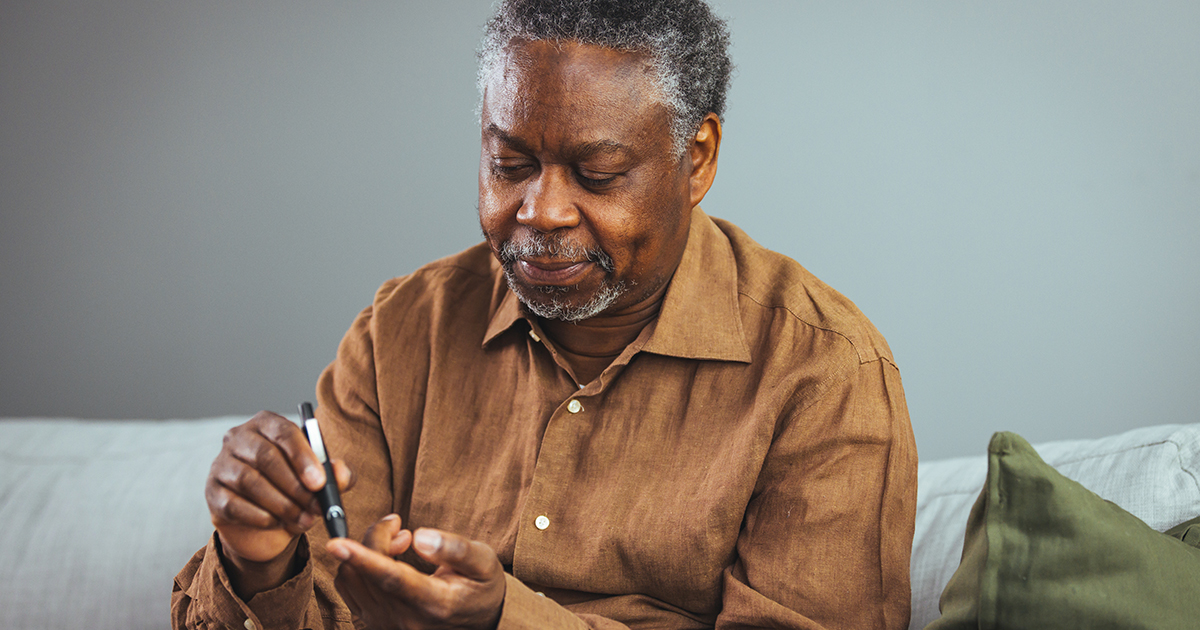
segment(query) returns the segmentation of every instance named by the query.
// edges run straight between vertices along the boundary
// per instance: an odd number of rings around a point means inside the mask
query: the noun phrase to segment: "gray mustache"
[[[614,265],[611,257],[600,248],[587,248],[559,236],[533,233],[525,236],[504,241],[500,247],[499,255],[502,262],[508,266],[521,258],[542,257],[556,258],[573,261],[586,260],[594,263],[609,273],[614,270]]]

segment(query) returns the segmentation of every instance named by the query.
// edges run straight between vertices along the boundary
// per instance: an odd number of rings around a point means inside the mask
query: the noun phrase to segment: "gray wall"
[[[1200,58],[1200,2],[1162,2],[867,3],[723,2],[721,11],[732,18],[738,72],[731,94],[719,178],[703,207],[740,225],[766,245],[790,255],[856,301],[887,336],[901,365],[918,444],[925,459],[981,452],[992,430],[1014,429],[1033,441],[1104,435],[1143,425],[1200,421]],[[305,397],[353,316],[381,281],[477,242],[473,48],[489,3],[158,2],[129,0],[101,3],[77,1],[0,2],[0,416],[190,417],[292,408]]]

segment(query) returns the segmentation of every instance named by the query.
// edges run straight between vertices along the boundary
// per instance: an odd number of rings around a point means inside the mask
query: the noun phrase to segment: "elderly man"
[[[908,565],[915,499],[916,456],[899,375],[885,341],[853,305],[788,258],[764,249],[737,228],[698,209],[715,176],[730,67],[726,28],[700,0],[509,0],[489,23],[480,57],[481,139],[478,215],[487,242],[386,283],[352,326],[318,385],[319,416],[345,498],[352,537],[327,540],[313,496],[326,478],[297,427],[266,411],[228,434],[205,491],[217,533],[178,576],[171,606],[176,627],[618,628],[905,628],[909,618]]]

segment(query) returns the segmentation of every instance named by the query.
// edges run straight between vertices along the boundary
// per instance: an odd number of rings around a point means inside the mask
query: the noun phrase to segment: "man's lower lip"
[[[578,283],[594,263],[588,261],[584,261],[559,269],[548,269],[521,259],[518,263],[522,274],[531,281],[537,284],[552,285],[568,285]]]

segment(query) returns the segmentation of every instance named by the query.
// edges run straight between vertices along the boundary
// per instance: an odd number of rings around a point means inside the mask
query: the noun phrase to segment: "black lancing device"
[[[342,506],[332,463],[327,453],[317,421],[314,416],[312,403],[304,402],[299,405],[301,419],[306,437],[319,461],[323,466],[326,476],[325,485],[317,493],[318,501],[323,512],[324,523],[331,538],[348,538],[348,529],[345,512]]]

